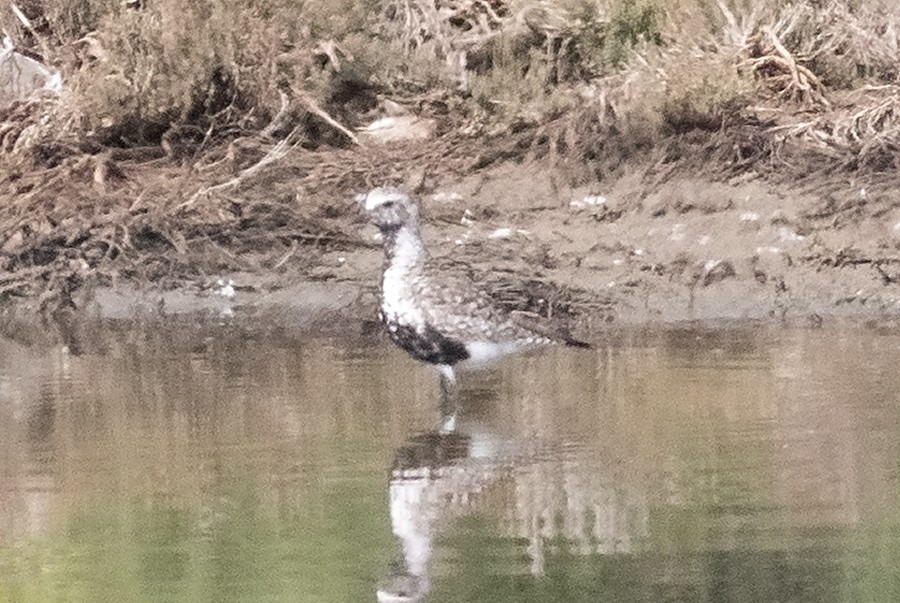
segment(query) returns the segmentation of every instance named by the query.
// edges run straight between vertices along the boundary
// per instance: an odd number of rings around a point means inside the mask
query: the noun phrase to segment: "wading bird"
[[[396,188],[376,188],[364,196],[365,209],[383,236],[385,261],[381,287],[380,318],[393,342],[419,361],[436,365],[440,372],[445,430],[452,430],[455,424],[456,400],[456,369],[477,368],[508,354],[557,343],[586,348],[590,345],[540,322],[506,310],[496,305],[490,295],[472,281],[439,269],[429,260],[420,235],[418,207],[410,196]]]

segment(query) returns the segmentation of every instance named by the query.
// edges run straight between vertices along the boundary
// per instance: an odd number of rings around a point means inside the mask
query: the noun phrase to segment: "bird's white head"
[[[389,232],[396,231],[405,226],[416,228],[418,224],[418,211],[415,203],[410,196],[396,188],[385,187],[371,190],[363,200],[365,209],[370,216],[374,224],[383,232]]]

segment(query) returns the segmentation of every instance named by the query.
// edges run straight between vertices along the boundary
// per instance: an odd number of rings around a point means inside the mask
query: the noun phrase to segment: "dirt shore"
[[[433,256],[446,260],[449,270],[468,270],[509,307],[555,315],[589,336],[622,328],[744,322],[814,326],[840,320],[894,326],[900,313],[900,191],[889,178],[811,180],[795,185],[748,174],[724,182],[683,174],[652,181],[648,165],[622,169],[615,178],[588,186],[571,186],[545,163],[501,162],[472,176],[435,182],[420,194],[425,219],[424,236]],[[359,244],[340,247],[300,247],[273,264],[242,271],[226,271],[164,287],[124,279],[112,286],[97,286],[77,307],[40,319],[35,300],[8,305],[3,313],[5,334],[34,342],[77,339],[85,324],[114,320],[160,323],[190,322],[237,325],[256,332],[303,333],[360,333],[372,328],[382,258],[373,228],[353,212],[341,218],[345,235]]]
[[[45,84],[18,92],[0,111],[0,332],[25,340],[76,343],[87,324],[109,321],[246,326],[248,331],[354,332],[371,327],[382,254],[354,196],[376,186],[401,184],[421,197],[428,247],[451,270],[469,271],[506,307],[560,317],[583,335],[656,325],[739,323],[816,326],[839,320],[893,325],[900,310],[900,98],[896,17],[881,1],[829,1],[818,7],[773,1],[732,8],[721,2],[512,3],[501,0],[485,3],[274,3],[263,12],[216,2],[172,20],[167,3],[83,5],[78,11],[60,2],[41,3],[4,19],[7,55],[42,64]]]

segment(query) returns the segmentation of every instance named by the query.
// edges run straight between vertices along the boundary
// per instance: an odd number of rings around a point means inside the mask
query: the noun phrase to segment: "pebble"
[[[218,295],[226,298],[227,299],[233,299],[235,296],[234,282],[231,278],[226,281],[222,279],[218,279],[215,285],[219,288],[214,292]]]
[[[574,209],[582,209],[588,207],[596,207],[607,203],[607,199],[603,196],[599,195],[590,195],[577,199],[570,201],[570,206]]]
[[[778,229],[778,237],[783,241],[801,241],[805,239],[805,237],[786,227],[782,227]]]

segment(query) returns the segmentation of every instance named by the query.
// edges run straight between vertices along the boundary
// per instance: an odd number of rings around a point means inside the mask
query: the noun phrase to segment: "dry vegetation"
[[[212,274],[221,269],[274,267],[302,244],[358,245],[342,231],[351,192],[375,182],[408,180],[407,169],[466,172],[500,159],[542,155],[578,168],[581,177],[595,178],[635,154],[654,150],[664,163],[701,160],[709,170],[829,169],[893,171],[900,160],[900,15],[890,0],[817,0],[810,2],[706,0],[204,0],[187,3],[171,0],[23,0],[0,12],[0,26],[19,49],[62,71],[62,97],[36,98],[0,109],[0,297],[38,295],[46,307],[77,304],[72,295],[89,282],[109,282],[120,276],[158,282]],[[438,137],[431,142],[380,148],[361,147],[353,130],[381,115],[391,106],[438,119]]]

